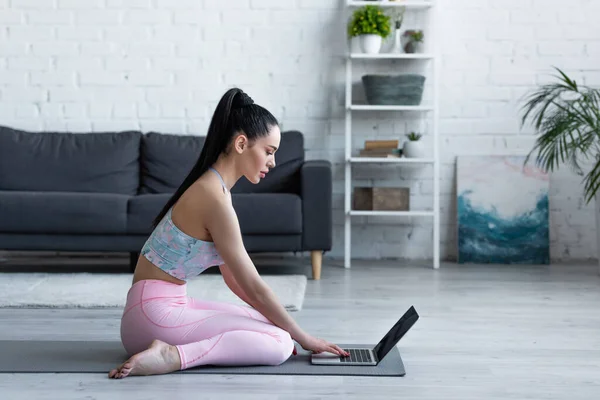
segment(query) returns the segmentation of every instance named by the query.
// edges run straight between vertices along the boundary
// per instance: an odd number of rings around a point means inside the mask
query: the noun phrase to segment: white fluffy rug
[[[0,307],[63,308],[89,308],[124,307],[127,292],[131,285],[132,276],[128,274],[75,273],[0,273]],[[301,311],[307,280],[305,275],[267,275],[261,277],[270,286],[284,307],[289,311]],[[188,281],[188,295],[202,299],[240,304],[244,304],[227,286],[220,275],[207,275],[199,276]]]

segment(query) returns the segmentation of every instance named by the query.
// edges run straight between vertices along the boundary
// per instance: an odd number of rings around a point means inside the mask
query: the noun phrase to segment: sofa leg
[[[129,255],[129,262],[130,272],[134,272],[136,267],[139,256],[139,253],[137,252],[130,252]]]
[[[313,275],[313,279],[316,280],[320,280],[321,273],[322,259],[322,251],[318,250],[314,250],[316,251],[311,251],[311,260]]]

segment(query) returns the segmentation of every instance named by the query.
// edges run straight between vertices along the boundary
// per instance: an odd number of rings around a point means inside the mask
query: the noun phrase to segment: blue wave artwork
[[[540,197],[532,210],[518,216],[508,219],[503,218],[494,210],[489,210],[473,207],[468,198],[469,191],[458,196],[458,211],[460,216],[459,231],[459,258],[461,262],[486,263],[504,263],[549,264],[549,256],[548,196],[544,195]]]
[[[546,175],[535,169],[523,169],[521,157],[496,156],[483,158],[472,156],[459,158],[458,173],[459,186],[457,202],[458,222],[458,263],[544,264],[550,264],[548,179]]]

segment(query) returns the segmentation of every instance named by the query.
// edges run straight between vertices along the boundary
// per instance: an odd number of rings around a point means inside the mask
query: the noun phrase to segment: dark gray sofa
[[[152,220],[187,174],[199,155],[204,142],[204,137],[133,131],[76,133],[23,131],[0,125],[0,250],[19,250],[117,252],[129,252],[134,260],[151,230]],[[244,243],[249,253],[311,251],[314,279],[320,278],[322,252],[330,250],[332,243],[332,217],[331,208],[332,182],[331,163],[321,160],[305,161],[303,135],[297,131],[282,132],[281,146],[276,155],[276,167],[256,186],[243,178],[232,188],[232,201],[240,222]]]

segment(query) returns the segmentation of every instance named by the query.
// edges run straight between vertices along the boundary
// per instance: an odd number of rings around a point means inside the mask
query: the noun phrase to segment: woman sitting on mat
[[[154,230],[142,248],[121,320],[121,340],[130,357],[126,362],[109,372],[109,378],[121,378],[131,375],[162,374],[202,365],[240,366],[245,365],[280,365],[295,352],[293,339],[306,350],[347,355],[340,347],[309,335],[301,329],[280,303],[272,291],[260,277],[244,246],[238,220],[232,205],[230,190],[242,175],[256,185],[275,164],[274,154],[279,145],[281,133],[274,116],[239,89],[231,89],[224,94],[216,108],[199,158],[189,174],[155,219]],[[233,292],[252,307],[234,305],[191,298],[186,295],[186,280],[201,273],[212,265],[218,265],[225,282]]]

